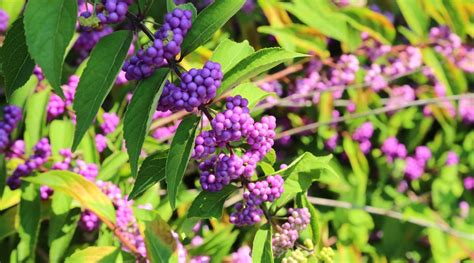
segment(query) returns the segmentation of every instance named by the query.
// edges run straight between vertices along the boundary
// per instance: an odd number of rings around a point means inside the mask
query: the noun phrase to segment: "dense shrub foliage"
[[[474,171],[474,2],[458,0],[446,1],[239,0],[161,1],[137,0],[0,0],[0,54],[3,106],[0,133],[0,262],[248,262],[469,262],[474,260]]]

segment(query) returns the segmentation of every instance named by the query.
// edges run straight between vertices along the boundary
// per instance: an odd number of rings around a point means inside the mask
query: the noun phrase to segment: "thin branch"
[[[467,99],[474,98],[474,93],[467,93],[469,94],[457,95],[443,97],[427,99],[421,99],[406,103],[402,105],[390,107],[383,107],[372,110],[365,112],[353,114],[344,117],[340,117],[334,118],[330,121],[322,122],[317,122],[313,123],[303,126],[290,129],[276,135],[276,140],[286,136],[289,136],[316,129],[320,127],[335,124],[341,122],[345,122],[360,118],[366,117],[399,110],[410,107],[441,103],[447,101],[453,101],[463,99]]]
[[[367,212],[372,214],[384,216],[396,219],[401,221],[405,221],[419,226],[431,228],[435,228],[453,236],[454,236],[470,240],[474,240],[474,234],[465,233],[452,228],[444,222],[442,224],[434,222],[419,218],[407,217],[401,213],[396,211],[380,208],[370,206],[366,206],[360,207],[348,202],[336,200],[320,198],[308,196],[309,202],[315,205],[319,205],[331,207],[335,207],[349,209],[361,209]]]

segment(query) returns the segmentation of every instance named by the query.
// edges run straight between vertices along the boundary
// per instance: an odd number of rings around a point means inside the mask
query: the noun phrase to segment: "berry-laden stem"
[[[107,227],[111,229],[114,235],[119,239],[122,244],[130,250],[130,252],[134,254],[138,261],[139,262],[145,262],[147,261],[145,257],[142,256],[136,247],[132,244],[131,244],[129,240],[125,238],[117,227],[112,223],[108,221],[104,220],[103,222],[107,225]]]

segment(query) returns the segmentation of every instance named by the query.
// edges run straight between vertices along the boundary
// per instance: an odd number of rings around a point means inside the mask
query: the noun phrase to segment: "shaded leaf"
[[[153,220],[146,222],[145,235],[145,241],[151,262],[168,262],[173,255],[177,248],[176,241],[172,234],[171,229],[167,223],[157,215],[154,215]]]
[[[190,208],[189,209],[187,217],[207,218],[211,218],[211,217],[219,219],[221,218],[224,204],[226,200],[231,194],[237,190],[237,187],[232,185],[228,185],[218,192],[201,191],[197,197],[194,200]]]
[[[166,163],[166,174],[167,188],[170,204],[173,209],[176,207],[176,200],[178,192],[178,189],[180,185],[189,161],[192,151],[194,147],[197,128],[201,118],[194,115],[190,115],[183,119],[178,128],[173,138]]]
[[[66,251],[69,247],[77,226],[81,213],[81,208],[71,208],[72,198],[61,192],[57,192],[52,196],[51,213],[49,224],[48,243],[50,247],[49,252],[50,262],[63,262]]]
[[[1,51],[0,55],[2,63],[3,74],[5,78],[5,89],[7,98],[9,100],[14,91],[23,86],[29,79],[32,74],[34,66],[34,62],[29,55],[27,46],[26,45],[25,35],[23,23],[23,19],[21,18],[15,22],[7,33]]]
[[[138,173],[134,186],[129,196],[129,200],[134,199],[154,185],[162,180],[166,177],[165,168],[166,170],[166,163],[168,152],[166,151],[161,151],[147,157],[143,162]]]
[[[117,31],[101,39],[92,51],[90,58],[84,71],[80,79],[77,89],[73,106],[77,117],[77,121],[73,145],[73,151],[76,149],[85,133],[96,116],[99,109],[115,82],[115,80],[120,71],[131,44],[132,36],[131,31]]]
[[[19,209],[19,226],[18,231],[20,239],[20,242],[17,247],[17,262],[34,262],[36,253],[35,254],[39,229],[41,212],[39,190],[36,185],[24,182],[22,184],[22,194]]]
[[[126,143],[127,151],[130,158],[130,163],[133,177],[135,177],[138,169],[138,160],[141,153],[142,147],[150,127],[153,115],[156,110],[157,104],[162,92],[162,88],[164,85],[169,72],[169,68],[163,68],[154,73],[150,78],[141,81],[134,93],[131,101],[127,108],[124,119],[124,136]]]
[[[37,64],[42,68],[43,72],[51,85],[57,94],[63,95],[61,87],[61,77],[66,50],[72,38],[76,28],[77,6],[77,1],[63,0],[37,0],[29,1],[26,5],[24,19],[26,38],[29,52]]]

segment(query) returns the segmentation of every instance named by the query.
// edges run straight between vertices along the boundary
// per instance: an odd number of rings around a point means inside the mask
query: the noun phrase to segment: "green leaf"
[[[97,263],[122,262],[118,260],[120,253],[121,249],[117,247],[111,246],[100,246],[98,247],[88,247],[84,249],[78,251],[73,254],[64,261],[67,263],[80,263],[84,262]]]
[[[49,99],[50,92],[47,90],[45,90],[34,94],[28,99],[26,107],[25,130],[24,134],[25,146],[25,150],[28,155],[31,152],[34,145],[40,140],[43,135],[46,128],[46,118],[47,110],[46,110]]]
[[[178,127],[173,139],[171,145],[166,164],[166,177],[168,196],[172,209],[176,208],[176,200],[178,192],[178,189],[180,185],[189,161],[194,145],[198,125],[201,118],[194,115],[191,115],[183,119],[183,120]]]
[[[211,61],[219,63],[224,74],[234,66],[240,61],[248,56],[254,52],[254,48],[250,45],[248,41],[246,40],[242,42],[238,43],[228,39],[223,39],[217,47],[213,53],[210,59]]]
[[[26,43],[23,23],[23,19],[21,18],[15,22],[7,33],[1,51],[0,56],[2,63],[3,74],[5,78],[5,89],[7,98],[9,100],[14,91],[23,86],[29,79],[32,74],[34,66],[34,62],[29,55]]]
[[[0,154],[0,201],[1,201],[6,185],[7,174],[6,165],[5,156],[2,152],[2,154]]]
[[[128,159],[128,155],[124,152],[115,152],[106,158],[103,163],[99,172],[98,179],[101,180],[106,181],[111,179],[117,174],[121,167],[127,163]]]
[[[258,27],[258,32],[274,36],[276,37],[278,42],[282,48],[291,51],[299,51],[304,53],[308,53],[310,52],[315,54],[322,58],[326,58],[330,55],[327,49],[327,42],[325,37],[321,36],[318,37],[311,33],[313,29],[305,25],[295,24],[284,26],[262,26]]]
[[[357,7],[351,7],[342,9],[343,13],[346,15],[349,22],[352,26],[362,32],[366,32],[373,37],[381,42],[386,44],[390,44],[395,37],[396,33],[395,29],[393,25],[386,16],[377,12],[371,10],[367,8]]]
[[[156,214],[154,219],[146,223],[145,234],[145,242],[150,259],[151,262],[173,262],[170,259],[177,248],[176,241],[172,235],[171,229],[167,223]]]
[[[17,262],[35,262],[35,254],[39,229],[41,212],[39,190],[36,185],[23,182],[22,185],[22,193],[19,210],[19,226],[18,231],[20,239],[17,249]]]
[[[0,9],[4,10],[9,16],[9,19],[8,24],[11,25],[18,18],[21,13],[24,7],[25,1],[27,0],[3,0],[1,1],[0,2]]]
[[[221,218],[224,205],[226,199],[238,188],[232,185],[228,185],[218,192],[201,191],[194,201],[189,209],[187,217],[189,218],[193,217],[200,218],[211,218],[211,217],[219,219]]]
[[[81,208],[71,208],[72,198],[61,192],[57,192],[52,196],[51,213],[49,224],[48,243],[50,247],[49,252],[50,262],[63,262],[65,254],[70,245],[72,239],[74,235],[81,213]]]
[[[349,34],[349,28],[347,24],[346,19],[343,14],[341,14],[334,9],[330,1],[297,0],[295,0],[291,3],[283,3],[284,8],[294,15],[304,23],[312,27],[327,36],[338,40],[344,42],[350,41]]]
[[[305,231],[309,232],[312,242],[315,247],[317,247],[320,238],[320,234],[318,220],[318,216],[316,210],[312,204],[309,201],[307,197],[307,193],[299,193],[297,197],[297,202],[299,207],[303,208],[304,207],[308,209],[310,213],[311,217],[309,227],[307,227]]]
[[[61,87],[61,77],[66,50],[72,38],[76,28],[77,6],[77,1],[65,0],[37,0],[33,1],[28,1],[25,10],[24,22],[25,26],[26,40],[29,52],[37,64],[42,68],[43,72],[57,94],[63,95]]]
[[[218,95],[239,84],[246,80],[270,69],[286,61],[290,60],[294,58],[303,57],[308,56],[306,55],[297,53],[284,50],[280,48],[266,48],[258,51],[250,55],[241,61],[226,73],[224,77],[224,81],[221,86],[218,90]]]
[[[274,206],[279,207],[285,204],[294,198],[299,193],[307,191],[313,182],[319,179],[323,175],[337,176],[337,173],[330,167],[329,162],[332,157],[332,155],[317,157],[310,153],[306,152],[295,160],[284,169],[275,172],[275,174],[280,174],[284,179],[284,191],[280,198],[273,203]]]
[[[134,199],[142,193],[157,183],[164,179],[166,175],[165,171],[168,152],[166,151],[161,151],[147,157],[141,166],[137,176],[136,181],[132,190],[129,196],[129,200]]]
[[[78,147],[78,152],[82,153],[83,160],[90,163],[99,163],[99,159],[100,157],[96,147],[95,138],[94,127],[91,127],[82,140]]]
[[[124,123],[124,136],[126,143],[127,150],[130,160],[132,174],[135,178],[138,168],[138,160],[141,153],[142,147],[150,127],[153,115],[156,110],[157,104],[170,69],[164,68],[159,70],[151,77],[140,82],[134,94],[125,114]]]
[[[259,102],[261,102],[267,97],[272,95],[276,97],[275,93],[271,93],[264,90],[260,88],[256,85],[253,83],[244,83],[237,86],[233,89],[231,93],[233,97],[234,96],[239,95],[248,100],[249,104],[248,103],[248,107],[251,111]]]
[[[274,262],[272,247],[272,232],[271,225],[265,224],[259,228],[255,235],[253,242],[252,251],[252,261],[255,263],[270,263]]]
[[[32,75],[27,82],[13,93],[9,100],[9,103],[17,106],[25,110],[25,106],[28,99],[34,92],[37,86],[38,82],[38,80],[36,76]]]
[[[397,3],[403,16],[411,29],[419,36],[425,36],[430,23],[430,19],[423,7],[421,1],[415,1],[397,0]]]
[[[132,40],[132,35],[131,31],[117,31],[101,39],[92,52],[89,60],[78,85],[73,107],[77,116],[77,122],[73,144],[73,151],[76,149],[87,130],[94,119],[99,109],[115,82],[116,77],[119,73],[128,51]]]
[[[71,148],[73,138],[74,130],[74,125],[71,121],[67,120],[54,120],[50,125],[49,131],[50,139],[51,146],[53,155],[58,155],[61,149],[67,149]]]
[[[216,1],[201,12],[193,22],[192,28],[188,32],[181,47],[182,49],[182,58],[196,49],[196,48],[205,43],[212,37],[214,33],[218,30],[234,15],[238,12],[245,2],[245,0],[236,0],[232,1]]]
[[[93,182],[89,181],[82,176],[68,171],[53,170],[48,172],[39,174],[38,176],[24,178],[25,181],[32,182],[36,184],[49,186],[51,188],[56,191],[62,192],[78,201],[83,207],[90,210],[98,216],[103,222],[110,223],[115,223],[115,210],[109,198],[104,194],[101,191]]]
[[[0,240],[2,240],[6,237],[7,237],[16,233],[16,229],[15,224],[18,210],[17,206],[16,206],[4,211],[3,210],[0,216]]]

